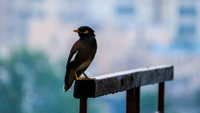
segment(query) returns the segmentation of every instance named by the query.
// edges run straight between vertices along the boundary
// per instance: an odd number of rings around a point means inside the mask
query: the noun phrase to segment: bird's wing
[[[71,49],[68,59],[67,63],[66,68],[69,68],[70,63],[72,60],[73,57],[74,59],[77,54],[79,49],[79,45],[80,45],[79,41],[75,42],[75,43]]]

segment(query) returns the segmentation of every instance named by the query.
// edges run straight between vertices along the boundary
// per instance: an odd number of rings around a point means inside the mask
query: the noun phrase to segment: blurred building
[[[59,37],[67,37],[70,35],[64,32],[64,35],[59,33],[58,29],[62,31],[62,29],[70,30],[74,28],[72,27],[83,25],[91,25],[93,28],[101,30],[106,34],[110,33],[114,35],[114,27],[124,32],[136,32],[138,38],[142,37],[150,43],[161,43],[168,47],[170,42],[174,40],[174,44],[175,48],[177,45],[184,48],[194,48],[198,44],[200,33],[198,33],[199,29],[199,25],[198,21],[200,8],[198,6],[199,0],[148,0],[133,0],[119,1],[115,0],[105,1],[107,0],[100,1],[86,0],[82,1],[60,0],[54,1],[56,0],[0,0],[0,44],[3,44],[9,47],[14,47],[20,44],[35,45],[39,45],[35,47],[51,49],[43,46],[51,46],[52,42],[47,40],[55,40],[55,36],[59,40],[65,41]],[[109,32],[106,28],[111,28]],[[43,45],[41,42],[48,43]],[[36,39],[38,41],[31,42]]]
[[[177,7],[178,22],[177,23],[177,32],[175,38],[176,36],[175,42],[175,46],[178,46],[178,48],[183,48],[187,50],[191,50],[195,49],[198,44],[199,39],[198,38],[200,35],[198,34],[199,24],[199,19],[198,12],[200,11],[199,6],[199,1],[197,0],[193,0],[189,1],[185,0],[184,1],[180,1]]]
[[[29,36],[28,30],[29,28],[29,23],[31,19],[38,18],[44,15],[44,11],[39,7],[37,6],[44,2],[43,0],[31,1],[33,0],[0,0],[1,4],[0,2],[0,45],[3,45],[7,50],[6,51],[22,44],[22,45],[26,44],[27,41]]]

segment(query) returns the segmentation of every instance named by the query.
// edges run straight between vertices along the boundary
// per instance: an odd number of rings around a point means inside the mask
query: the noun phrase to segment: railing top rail
[[[127,90],[133,88],[142,86],[152,84],[173,80],[174,77],[173,72],[173,66],[171,65],[161,65],[163,66],[148,67],[146,68],[136,69],[125,71],[114,73],[103,75],[95,77],[97,79],[93,80],[82,80],[76,81],[74,91],[74,97],[77,98],[89,98],[93,97],[93,98],[108,94],[115,93]]]

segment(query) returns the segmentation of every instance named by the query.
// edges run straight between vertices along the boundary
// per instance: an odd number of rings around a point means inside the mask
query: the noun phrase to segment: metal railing
[[[95,80],[82,80],[76,81],[74,91],[74,97],[80,99],[80,107],[79,109],[80,113],[87,113],[87,98],[95,98],[112,93],[113,94],[119,92],[126,91],[126,113],[140,113],[140,87],[147,85],[154,84],[158,83],[158,113],[164,113],[164,100],[165,82],[171,80],[173,80],[174,77],[173,66],[157,66],[155,67],[151,67],[139,69],[130,70],[126,71],[109,74],[95,77]]]

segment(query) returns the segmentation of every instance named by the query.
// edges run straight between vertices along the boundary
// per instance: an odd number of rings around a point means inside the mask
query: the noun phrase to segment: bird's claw
[[[84,77],[80,77],[75,80],[97,80],[94,78],[90,78]]]
[[[97,80],[94,78],[86,78],[86,80]]]

